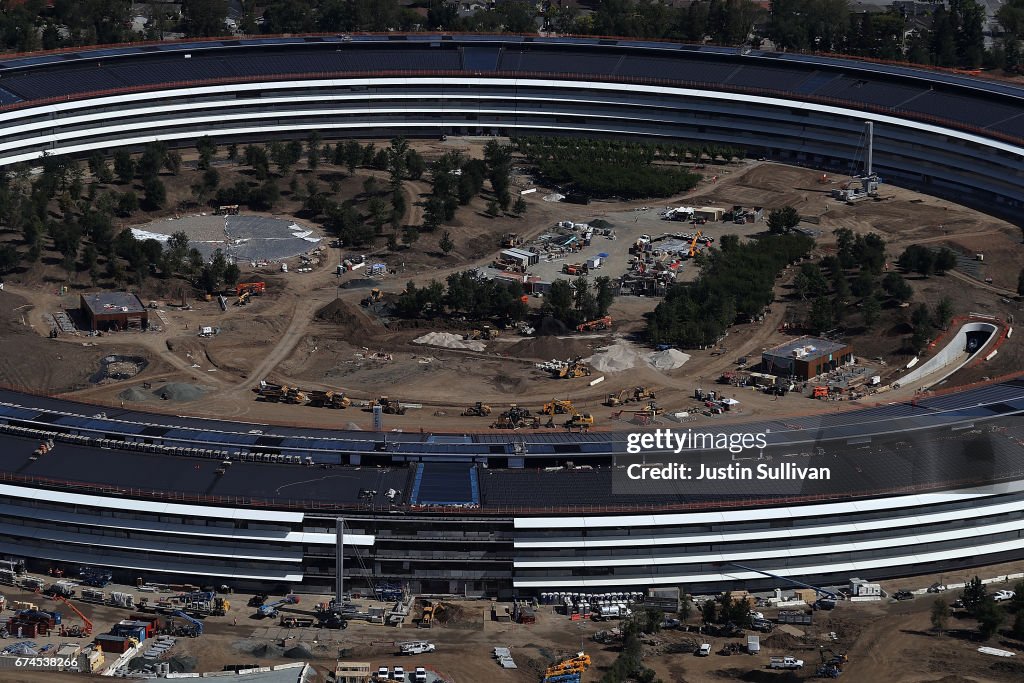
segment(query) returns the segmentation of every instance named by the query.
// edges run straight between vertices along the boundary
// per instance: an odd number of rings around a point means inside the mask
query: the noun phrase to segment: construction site
[[[964,256],[944,278],[908,279],[916,301],[931,304],[948,297],[957,316],[983,315],[1010,322],[1019,313],[1012,279],[1024,264],[1017,227],[959,206],[874,182],[851,202],[833,195],[851,192],[850,182],[809,170],[751,161],[700,164],[703,181],[696,189],[660,204],[593,202],[583,206],[548,200],[544,190],[524,195],[528,218],[506,216],[484,222],[460,213],[449,230],[456,242],[472,241],[476,256],[443,259],[408,248],[398,257],[383,250],[364,254],[326,245],[313,228],[301,228],[287,217],[268,223],[258,216],[230,215],[184,218],[159,223],[162,233],[194,230],[198,242],[217,246],[303,243],[300,255],[236,253],[240,282],[226,291],[205,293],[178,288],[169,296],[143,290],[130,295],[142,306],[134,323],[108,324],[102,336],[90,331],[63,292],[35,282],[8,279],[0,301],[7,313],[6,357],[28,359],[0,367],[5,384],[110,405],[144,402],[146,410],[190,410],[184,404],[202,397],[202,415],[365,429],[472,431],[496,429],[611,429],[619,424],[837,410],[836,401],[871,401],[878,391],[890,392],[885,400],[913,394],[929,383],[896,386],[914,356],[901,346],[908,312],[904,309],[883,310],[878,332],[846,331],[855,363],[797,383],[784,394],[765,392],[757,377],[762,352],[801,335],[792,310],[793,268],[776,283],[776,302],[760,318],[733,325],[719,343],[706,349],[655,347],[643,342],[644,319],[672,283],[694,280],[700,271],[700,252],[715,249],[725,234],[746,240],[765,232],[767,210],[792,205],[801,215],[800,230],[816,237],[815,256],[834,254],[836,228],[882,235],[892,260],[906,244],[943,245]],[[392,304],[410,282],[420,285],[475,267],[478,276],[519,286],[529,311],[539,311],[554,280],[608,277],[616,295],[606,315],[571,328],[543,316],[504,330],[498,320],[404,320],[394,315]],[[975,362],[944,381],[943,388],[999,375],[1021,367],[1016,344],[1009,343],[992,360]],[[113,354],[145,360],[145,369],[120,382],[90,383],[103,358]],[[658,402],[624,408],[606,399],[640,385],[658,394]],[[472,154],[480,145],[471,139],[417,144],[424,156],[455,148]],[[542,410],[552,398],[571,402],[576,412],[555,418]],[[735,403],[710,405],[696,397],[713,389]],[[53,373],[52,356],[77,360],[60,366],[81,369]],[[424,184],[407,182],[413,212]],[[519,190],[535,188],[529,175],[512,174]],[[244,234],[224,222],[253,218]],[[824,403],[793,400],[798,396],[831,399]],[[375,403],[388,418],[374,422]],[[469,408],[479,402],[492,413]],[[728,389],[713,386],[723,376]]]
[[[1022,667],[1011,658],[992,656],[999,648],[964,646],[972,621],[955,608],[945,637],[929,631],[929,612],[935,591],[957,593],[952,574],[877,584],[854,579],[844,587],[790,586],[768,594],[732,593],[731,600],[749,615],[744,625],[701,622],[705,601],[720,602],[723,596],[705,596],[683,608],[678,590],[609,594],[547,593],[532,601],[470,600],[456,596],[415,597],[383,584],[365,592],[352,587],[337,609],[335,596],[244,594],[228,587],[150,584],[121,586],[109,583],[109,573],[84,567],[74,576],[33,576],[17,568],[1,573],[4,641],[0,657],[5,682],[71,680],[84,673],[130,676],[283,670],[309,665],[312,681],[466,683],[483,680],[529,683],[587,683],[598,680],[628,650],[637,652],[646,668],[662,681],[757,680],[771,669],[790,669],[794,680],[835,678],[922,681],[1006,681],[1018,678]],[[1000,565],[987,581],[993,590],[1021,579],[1020,565]]]

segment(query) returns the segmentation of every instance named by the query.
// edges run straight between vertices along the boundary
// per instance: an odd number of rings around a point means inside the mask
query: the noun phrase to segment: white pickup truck
[[[996,602],[1000,602],[1010,600],[1015,597],[1015,592],[1011,590],[999,590],[993,594],[993,598]]]
[[[802,669],[804,665],[804,661],[791,656],[772,656],[768,665],[768,668],[775,669]]]
[[[434,644],[426,641],[413,641],[400,644],[400,653],[404,655],[412,655],[432,652],[436,649]]]

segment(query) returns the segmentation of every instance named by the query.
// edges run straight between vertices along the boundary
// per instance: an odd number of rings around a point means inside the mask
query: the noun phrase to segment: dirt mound
[[[305,644],[301,643],[284,651],[282,656],[292,659],[311,659],[313,656],[312,650]]]
[[[536,327],[536,336],[552,336],[565,335],[571,332],[569,327],[559,320],[549,316],[542,318]]]
[[[131,387],[119,393],[118,398],[127,402],[142,402],[154,400],[154,395],[138,387]]]
[[[561,339],[549,336],[528,338],[506,347],[508,355],[518,358],[531,358],[544,361],[555,359],[560,360],[585,356],[591,354],[591,349],[587,341],[582,339]]]
[[[328,323],[335,324],[344,329],[349,338],[356,339],[373,336],[379,332],[361,311],[351,304],[340,299],[336,299],[320,309],[315,316],[317,320]]]
[[[803,646],[805,643],[799,638],[788,633],[778,631],[760,640],[763,646],[775,649],[791,649]]]
[[[633,345],[623,341],[618,341],[610,346],[605,347],[585,360],[599,372],[620,372],[632,369],[639,361],[640,357]]]
[[[690,356],[676,349],[668,349],[663,351],[652,353],[647,358],[647,363],[653,368],[661,371],[672,370],[682,366],[690,359]]]
[[[341,288],[346,289],[357,289],[377,287],[380,283],[376,280],[365,278],[357,279],[350,280],[341,285]]]
[[[463,336],[458,334],[439,332],[432,332],[412,340],[414,344],[421,344],[453,349],[463,349],[481,352],[485,350],[486,346],[485,342],[481,341],[471,341],[465,340]]]
[[[197,658],[190,655],[178,654],[172,656],[166,661],[170,665],[171,673],[188,673],[195,672],[198,664]]]
[[[206,392],[204,388],[199,386],[185,383],[169,383],[161,387],[154,390],[153,395],[160,399],[178,402],[186,402],[198,400],[204,396]]]

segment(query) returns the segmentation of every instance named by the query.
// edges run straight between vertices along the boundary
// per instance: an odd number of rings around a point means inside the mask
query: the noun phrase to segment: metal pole
[[[342,595],[345,590],[345,517],[337,517],[334,521],[335,544],[334,549],[334,565],[335,577],[334,581],[335,603],[335,607],[340,613],[342,602]]]
[[[867,176],[872,176],[873,162],[873,121],[866,121],[867,131],[867,156],[866,161],[867,165],[866,172]]]

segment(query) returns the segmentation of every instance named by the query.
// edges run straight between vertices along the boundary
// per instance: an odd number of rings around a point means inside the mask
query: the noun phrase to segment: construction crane
[[[699,239],[703,236],[703,232],[699,229],[694,236],[694,237],[689,248],[688,257],[693,258],[697,254],[696,245]]]
[[[62,625],[60,635],[70,637],[87,636],[91,635],[93,628],[93,624],[72,602],[62,595],[58,593],[46,594],[52,599],[60,602],[64,604],[82,621],[83,625],[80,629],[77,627],[69,627]]]
[[[282,605],[290,605],[299,603],[299,597],[295,595],[286,595],[282,599],[262,605],[257,609],[257,616],[261,618],[272,617],[276,617],[278,613],[278,607]]]
[[[736,563],[728,562],[726,565],[753,572],[789,583],[807,589],[814,590],[817,597],[817,602],[812,606],[816,609],[832,609],[840,597],[834,592],[787,577]]]
[[[181,610],[177,610],[172,613],[172,616],[178,617],[184,620],[191,625],[190,634],[189,632],[190,637],[197,637],[202,635],[204,631],[204,627],[203,622],[189,615],[185,612]]]
[[[574,657],[566,659],[552,665],[547,668],[543,679],[543,683],[579,683],[583,674],[591,665],[591,658],[583,652],[580,652]]]
[[[578,332],[588,332],[609,329],[612,325],[612,317],[607,315],[600,318],[582,323],[576,327]]]

